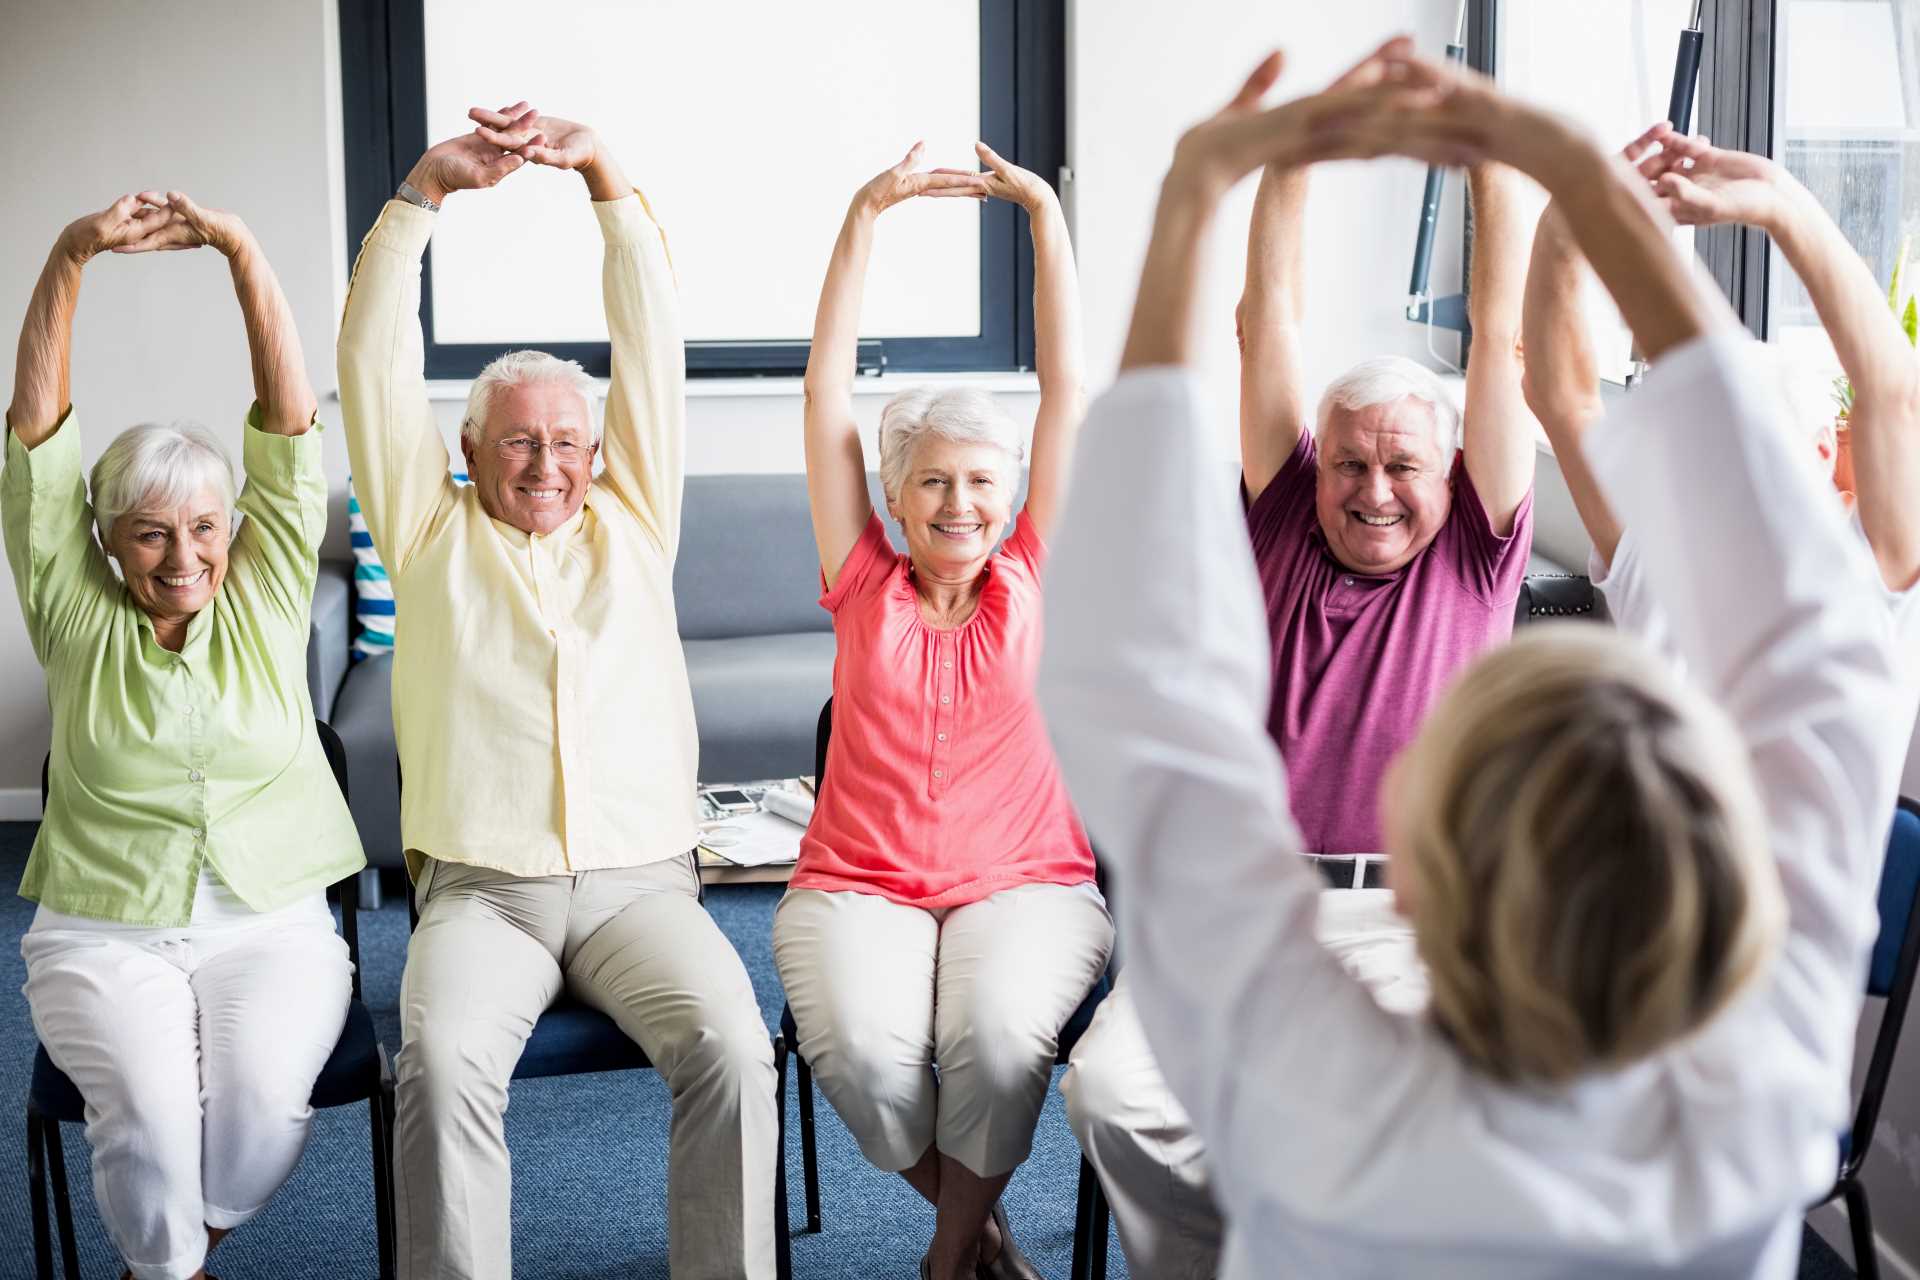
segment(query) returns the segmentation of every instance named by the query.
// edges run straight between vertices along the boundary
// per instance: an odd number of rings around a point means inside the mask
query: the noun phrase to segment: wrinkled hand
[[[496,111],[475,107],[467,115],[476,123],[475,136],[492,147],[518,156],[528,162],[555,168],[578,171],[591,167],[600,154],[601,144],[597,134],[588,126],[557,117],[543,115],[522,102]]]
[[[976,142],[975,150],[986,170],[981,172],[950,168],[937,168],[929,172],[939,175],[954,175],[980,179],[985,196],[1017,204],[1033,212],[1058,199],[1051,186],[1035,173],[1003,159],[984,142]],[[964,190],[957,194],[975,194]]]
[[[100,253],[119,250],[144,238],[162,225],[169,215],[164,196],[151,191],[124,195],[104,210],[77,219],[66,227],[59,238],[59,247],[71,260],[81,264]]]
[[[874,217],[896,204],[917,196],[987,198],[987,175],[954,170],[915,171],[914,167],[923,155],[925,142],[916,142],[900,162],[879,174],[861,187],[855,196],[855,207]]]
[[[251,234],[241,219],[232,213],[200,207],[181,191],[170,191],[156,200],[156,192],[141,193],[141,199],[164,206],[164,216],[139,239],[117,247],[114,252],[129,253],[189,249],[208,245],[230,258],[251,242]]]
[[[1784,173],[1771,159],[1750,153],[1714,147],[1708,138],[1683,136],[1663,121],[1637,139],[1628,156],[1679,224],[1705,226],[1727,223],[1764,225],[1780,206]],[[1648,155],[1646,149],[1656,144],[1660,149]]]

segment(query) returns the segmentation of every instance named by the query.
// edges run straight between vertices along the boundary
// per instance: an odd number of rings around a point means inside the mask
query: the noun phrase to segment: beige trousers
[[[1217,1274],[1224,1231],[1222,1220],[1209,1192],[1204,1148],[1187,1115],[1162,1078],[1135,1011],[1125,968],[1075,1049],[1061,1083],[1071,1125],[1107,1194],[1131,1274],[1139,1280],[1208,1280]],[[1428,989],[1407,922],[1395,913],[1389,889],[1325,890],[1316,929],[1321,941],[1388,1011],[1411,1015],[1426,1007]]]
[[[772,1198],[777,1130],[771,1045],[744,964],[697,899],[697,878],[689,857],[644,866],[549,877],[524,877],[453,863],[429,862],[422,878],[423,906],[410,943],[401,994],[403,1046],[398,1057],[397,1195],[400,1274],[410,1280],[511,1277],[510,1162],[503,1130],[509,1077],[539,1016],[563,989],[608,1015],[645,1050],[671,1091],[669,1255],[674,1280],[774,1276]],[[617,1202],[631,1190],[609,1187]]]
[[[1027,1157],[1056,1058],[1059,1032],[1105,967],[1112,941],[1112,924],[1098,891],[1091,885],[1021,885],[965,906],[933,911],[896,904],[872,893],[789,891],[775,914],[773,952],[800,1035],[799,1051],[870,1163],[894,1173],[912,1167],[932,1146],[983,1178],[1010,1172]]]

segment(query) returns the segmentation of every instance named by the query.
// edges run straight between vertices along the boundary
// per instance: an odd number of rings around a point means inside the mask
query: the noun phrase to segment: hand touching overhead
[[[938,168],[929,172],[936,175],[958,176],[978,179],[981,185],[978,192],[964,189],[949,191],[932,191],[925,194],[982,195],[1020,205],[1031,212],[1058,200],[1053,188],[1038,175],[1002,158],[984,142],[976,142],[975,150],[985,168],[985,173],[952,168]]]
[[[407,176],[406,183],[435,203],[442,203],[451,192],[491,188],[526,163],[525,157],[484,137],[477,130],[439,142],[421,156]],[[537,114],[523,102],[488,115],[505,117],[515,123],[537,119]]]
[[[1714,147],[1707,138],[1682,136],[1664,121],[1650,128],[1635,144],[1636,150],[1657,143],[1661,150],[1638,161],[1639,172],[1649,180],[1675,220],[1683,225],[1712,225],[1728,222],[1765,226],[1781,205],[1786,174],[1772,159],[1750,153]]]
[[[873,218],[896,204],[916,196],[985,198],[989,194],[986,175],[956,170],[915,171],[914,167],[924,153],[925,142],[916,142],[900,162],[877,175],[859,189],[854,198],[855,209]]]
[[[238,216],[225,211],[202,208],[178,190],[165,193],[143,192],[138,198],[160,209],[163,216],[153,220],[141,238],[118,248],[117,252],[131,253],[188,249],[209,246],[230,258],[251,242],[251,233]]]
[[[166,223],[170,215],[165,198],[153,192],[125,194],[105,209],[76,220],[63,229],[57,247],[77,266],[100,253],[137,251],[129,248],[147,237]]]
[[[604,141],[591,126],[538,112],[523,102],[493,112],[476,106],[467,113],[477,126],[473,135],[483,142],[532,164],[581,173],[595,201],[621,199],[633,191]]]

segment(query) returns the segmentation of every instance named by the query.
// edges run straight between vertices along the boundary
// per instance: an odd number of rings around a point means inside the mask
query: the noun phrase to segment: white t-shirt
[[[1588,568],[1592,584],[1603,591],[1615,625],[1633,634],[1684,669],[1681,659],[1674,652],[1671,632],[1663,612],[1653,600],[1645,580],[1640,544],[1631,530],[1623,529],[1610,566],[1602,563],[1597,553],[1590,550]],[[1910,698],[1906,714],[1912,719],[1920,705],[1920,585],[1898,592],[1879,584],[1893,629],[1896,647],[1903,658]],[[1920,800],[1920,723],[1916,723],[1903,770],[1900,795]],[[1866,542],[1864,530],[1856,512],[1850,523],[1855,533]]]

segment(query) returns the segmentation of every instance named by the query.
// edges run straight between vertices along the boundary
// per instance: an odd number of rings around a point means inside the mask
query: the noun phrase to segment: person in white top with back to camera
[[[1137,1006],[1163,1070],[1205,1144],[1227,1230],[1226,1276],[1787,1277],[1795,1272],[1804,1203],[1831,1183],[1867,955],[1875,931],[1874,892],[1905,734],[1882,714],[1900,687],[1872,563],[1800,456],[1800,441],[1755,376],[1756,350],[1720,299],[1676,260],[1649,184],[1560,118],[1503,97],[1480,75],[1416,59],[1402,39],[1358,82],[1261,112],[1280,62],[1270,57],[1227,107],[1183,136],[1164,186],[1118,383],[1091,411],[1053,556],[1039,692],[1069,785],[1113,875]],[[1477,661],[1442,699],[1382,790],[1390,879],[1431,980],[1432,1002],[1419,1018],[1388,1014],[1313,936],[1322,878],[1298,860],[1282,763],[1266,731],[1268,636],[1242,513],[1206,450],[1211,418],[1192,370],[1203,242],[1221,197],[1239,178],[1276,159],[1364,158],[1386,153],[1451,164],[1495,160],[1524,171],[1547,188],[1656,369],[1629,406],[1592,430],[1588,451],[1608,502],[1646,538],[1648,588],[1666,607],[1691,683],[1632,640],[1599,628],[1546,627]],[[1129,565],[1129,591],[1112,590],[1112,565]]]
[[[1850,502],[1854,532],[1867,543],[1877,567],[1911,699],[1920,697],[1920,517],[1920,366],[1866,264],[1812,194],[1782,166],[1763,156],[1714,147],[1704,139],[1680,136],[1663,121],[1634,141],[1625,153],[1677,221],[1686,225],[1752,225],[1767,232],[1807,290],[1851,388],[1848,418],[1855,454]],[[1588,571],[1605,593],[1614,621],[1662,652],[1672,653],[1667,621],[1647,585],[1641,537],[1621,525],[1581,455],[1581,441],[1602,412],[1593,346],[1581,303],[1587,270],[1559,209],[1551,204],[1541,219],[1527,284],[1523,323],[1529,355],[1524,380],[1528,402],[1553,444],[1574,503],[1593,544]],[[1797,425],[1811,422],[1804,458],[1825,483],[1835,478],[1839,444],[1833,416],[1811,412],[1786,395]],[[1920,797],[1920,753],[1910,746],[1900,791]],[[1783,392],[1790,392],[1784,364],[1779,367]]]

